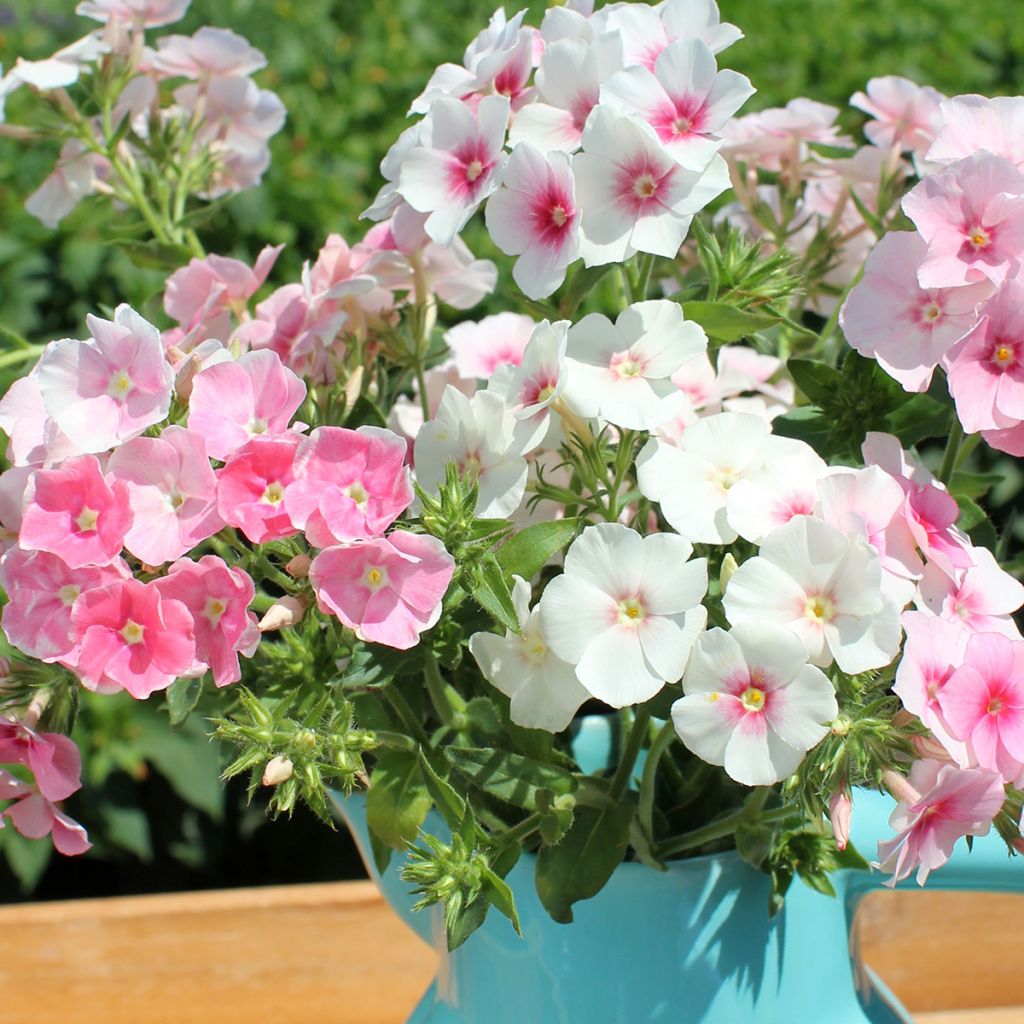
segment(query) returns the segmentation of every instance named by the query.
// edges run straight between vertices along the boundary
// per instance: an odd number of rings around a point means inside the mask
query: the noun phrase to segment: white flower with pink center
[[[581,251],[587,266],[624,261],[638,251],[673,258],[683,243],[694,215],[730,186],[726,162],[718,155],[693,161],[694,166],[684,166],[666,150],[651,127],[644,123],[600,105],[593,111],[583,135],[583,151],[573,156],[577,195],[582,214],[583,241]]]
[[[538,606],[530,610],[531,585],[515,576],[512,594],[521,633],[506,631],[504,637],[488,632],[475,633],[470,639],[469,648],[486,679],[510,699],[510,716],[513,722],[525,728],[534,728],[556,733],[566,729],[590,694],[578,680],[573,666],[557,657],[549,648],[542,637]]]
[[[700,603],[707,589],[707,560],[690,558],[693,547],[681,537],[666,533],[643,537],[621,524],[600,524],[586,528],[565,553],[564,573],[548,583],[539,604],[542,639],[556,656],[575,666],[577,677],[590,694],[615,708],[643,702],[682,676],[694,642],[706,623],[706,612]]]
[[[92,338],[83,341],[67,339],[49,343],[37,367],[38,386],[47,412],[62,433],[72,438],[82,452],[103,452],[140,433],[150,426],[166,418],[169,410],[175,374],[166,358],[159,330],[126,305],[119,305],[111,322],[91,315],[86,318]]]
[[[927,245],[917,232],[894,232],[884,235],[872,251],[865,266],[863,279],[853,288],[841,311],[840,324],[850,346],[863,355],[876,359],[885,371],[911,392],[927,391],[935,368],[956,344],[977,322],[977,307],[992,293],[992,284],[986,280],[972,285],[949,288],[922,288],[918,282],[918,270],[927,254]]]
[[[431,238],[442,245],[450,245],[483,200],[497,190],[509,113],[509,101],[503,96],[488,96],[481,101],[475,114],[459,100],[442,98],[435,101],[424,124],[421,144],[411,149],[404,157],[398,179],[397,192],[416,210],[429,214],[424,227]]]
[[[825,736],[839,712],[834,687],[821,670],[807,663],[807,653],[799,639],[787,630],[777,626],[746,623],[727,631],[717,628],[704,632],[698,639],[682,682],[685,696],[673,703],[671,714],[676,731],[686,747],[707,763],[723,766],[731,778],[747,786],[771,785],[793,775],[807,752]]]
[[[718,132],[755,91],[746,77],[732,70],[719,71],[713,54],[706,44],[696,39],[673,42],[660,53],[651,69],[635,65],[618,72],[601,87],[601,103],[621,112],[637,116],[652,127],[663,145],[687,166],[693,166],[693,161],[707,163],[720,147]]]
[[[923,288],[945,288],[988,280],[998,285],[1018,271],[1024,246],[1024,176],[1010,160],[984,152],[979,152],[952,165],[948,170],[926,177],[902,199],[902,207],[927,244],[927,252],[918,270],[918,281]]]
[[[682,404],[681,394],[669,378],[686,362],[707,349],[707,336],[698,324],[685,320],[681,306],[667,300],[650,300],[633,304],[620,314],[614,323],[602,314],[589,314],[569,329],[567,359],[569,375],[564,398],[572,410],[585,417],[598,417],[623,429],[652,430],[673,416]]]
[[[970,156],[982,150],[1000,157],[1006,157],[1024,171],[1024,97],[1016,96],[985,97],[980,95],[962,95],[942,100],[939,112],[939,129],[927,153],[929,163],[949,164]]]
[[[849,535],[814,517],[800,516],[775,530],[762,543],[759,555],[744,562],[731,577],[723,601],[728,620],[734,625],[751,621],[788,627],[803,641],[811,663],[827,668],[834,660],[844,672],[854,674],[888,665],[900,650],[900,628],[897,610],[883,597],[880,557],[861,536]]]
[[[518,366],[536,325],[532,317],[522,314],[503,312],[482,318],[480,321],[464,321],[449,329],[443,337],[450,350],[459,376],[466,379],[488,380],[500,365]]]
[[[534,330],[519,366],[510,374],[505,399],[518,423],[517,434],[521,439],[522,450],[526,451],[541,445],[546,448],[558,447],[550,436],[550,430],[558,423],[552,419],[551,410],[565,389],[567,377],[566,354],[570,321],[542,322]]]
[[[528,143],[522,143],[512,152],[502,176],[502,187],[488,202],[485,215],[487,228],[495,244],[505,253],[519,256],[513,268],[513,279],[527,296],[534,299],[546,298],[563,283],[568,265],[578,258],[580,249],[579,210],[576,204],[574,179],[568,155],[555,151],[545,155]]]
[[[899,146],[901,150],[923,154],[934,139],[941,124],[940,106],[945,96],[930,86],[922,87],[908,79],[897,76],[882,76],[869,79],[865,92],[856,92],[850,99],[851,105],[869,114],[872,119],[864,127],[865,134],[872,144],[883,149]]]

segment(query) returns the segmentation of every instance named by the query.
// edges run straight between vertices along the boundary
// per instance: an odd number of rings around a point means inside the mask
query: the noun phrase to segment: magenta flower
[[[904,793],[888,821],[898,834],[891,840],[879,842],[878,850],[881,870],[893,873],[886,885],[892,886],[912,873],[916,866],[918,883],[923,885],[930,871],[940,867],[948,860],[958,839],[966,835],[980,836],[988,833],[992,820],[1001,808],[1005,795],[1001,779],[995,774],[975,769],[962,769],[933,760],[922,760],[914,763],[908,780],[904,780]]]
[[[285,489],[284,508],[294,525],[305,531],[308,540],[315,547],[329,547],[340,542],[379,536],[409,507],[414,495],[405,461],[408,449],[407,443],[391,431],[368,426],[353,430],[324,425],[300,441],[295,457],[293,482]]]
[[[576,204],[574,180],[569,158],[563,153],[555,151],[545,155],[528,143],[523,143],[515,149],[509,159],[503,176],[502,187],[490,200],[486,209],[486,224],[493,241],[505,253],[519,256],[513,269],[513,278],[527,296],[534,299],[546,298],[563,283],[568,265],[579,257],[579,211]]]
[[[361,639],[399,649],[409,649],[418,643],[420,634],[434,625],[440,617],[442,600],[454,573],[454,560],[437,538],[398,530],[388,536],[365,541],[355,541],[326,549],[314,559],[309,571],[309,576],[322,611],[336,616]]]
[[[125,690],[138,699],[144,699],[154,692],[166,689],[178,676],[195,674],[197,668],[193,618],[185,604],[180,601],[162,597],[156,584],[127,579],[83,592],[72,607],[72,620],[80,645],[76,671],[87,689],[105,693]]]
[[[181,602],[191,614],[196,648],[196,660],[211,669],[216,686],[224,686],[241,679],[239,656],[251,657],[259,644],[260,634],[256,618],[248,609],[255,594],[254,582],[243,570],[229,567],[219,556],[205,555],[197,562],[183,558],[169,567],[167,576],[153,583],[163,598]]]
[[[46,799],[53,801],[63,800],[81,787],[81,757],[76,744],[68,737],[58,733],[38,733],[24,724],[4,717],[0,717],[0,763],[24,765],[30,769],[35,777],[38,789]]]
[[[285,489],[294,480],[293,467],[296,451],[302,436],[295,434],[285,434],[274,437],[255,438],[233,455],[218,473],[218,510],[225,522],[240,529],[251,542],[258,543],[293,535],[298,532],[284,508]]]
[[[246,353],[236,361],[218,363],[207,368],[194,378],[189,405],[188,428],[204,436],[207,453],[213,458],[226,460],[254,437],[283,434],[306,395],[306,386],[292,371],[285,367],[276,353],[266,350]]]
[[[165,357],[160,332],[130,307],[122,304],[116,310],[113,322],[91,315],[86,318],[92,338],[83,341],[68,339],[52,342],[45,350],[37,368],[39,387],[46,412],[82,452],[103,452],[136,435],[168,416],[175,373]]]
[[[0,800],[16,800],[0,814],[0,824],[3,817],[7,817],[19,833],[30,839],[39,839],[49,834],[55,849],[63,855],[69,856],[83,853],[91,847],[83,827],[59,810],[55,803],[47,798],[38,790],[0,769]]]
[[[109,565],[118,557],[132,520],[127,486],[120,480],[106,480],[94,455],[85,455],[65,460],[58,468],[36,471],[29,482],[18,541],[23,548],[48,551],[60,557],[72,568]]]
[[[218,531],[224,524],[217,511],[216,498],[217,479],[206,453],[203,436],[175,425],[164,429],[159,438],[137,437],[114,451],[108,462],[108,472],[114,479],[123,481],[127,488],[133,521],[125,537],[125,547],[144,563],[157,566],[178,557]]]
[[[924,178],[902,201],[903,210],[914,223],[927,244],[927,253],[917,273],[922,288],[954,287],[987,279],[998,285],[1017,271],[1024,248],[1024,177],[1011,161],[985,152],[979,152],[952,165],[948,170]]]

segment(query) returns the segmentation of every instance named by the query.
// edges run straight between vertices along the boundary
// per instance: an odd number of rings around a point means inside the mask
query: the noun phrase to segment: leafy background
[[[462,48],[489,17],[495,0],[392,0],[382,3],[341,0],[194,0],[188,19],[174,30],[191,32],[205,23],[239,30],[268,55],[268,67],[257,80],[280,94],[289,112],[289,123],[272,144],[273,162],[261,188],[236,197],[218,213],[203,234],[208,250],[251,258],[265,243],[288,243],[273,280],[292,280],[330,230],[355,240],[366,227],[356,221],[378,187],[378,161],[404,125],[406,109],[438,62],[459,59]],[[293,821],[268,822],[258,804],[247,808],[240,788],[219,783],[220,753],[204,736],[201,718],[174,732],[157,703],[136,704],[126,697],[85,701],[76,734],[85,758],[85,785],[68,809],[88,826],[96,850],[71,862],[49,859],[46,844],[24,842],[9,828],[0,833],[0,899],[54,897],[345,877],[360,871],[349,841],[297,811]],[[1024,29],[1018,0],[965,4],[960,0],[906,0],[898,4],[866,4],[861,0],[721,0],[722,17],[739,25],[748,37],[722,55],[722,62],[747,74],[759,90],[747,109],[779,105],[800,94],[841,106],[873,75],[902,74],[946,92],[1021,93]],[[23,200],[50,171],[56,152],[43,143],[26,149],[0,138],[0,326],[36,341],[79,334],[85,313],[126,300],[159,318],[160,278],[135,267],[117,249],[104,244],[108,212],[102,203],[85,203],[53,233],[23,213]],[[17,0],[0,4],[0,63],[8,67],[17,55],[38,59],[85,33],[92,25],[74,15],[72,0]],[[1010,460],[998,465],[1006,479],[988,501],[1005,520],[1021,474]],[[492,255],[482,232],[468,238],[479,255]],[[536,25],[546,4],[532,0],[529,19]],[[855,110],[843,115],[851,130],[861,122]],[[8,107],[13,121],[24,98],[15,96]]]

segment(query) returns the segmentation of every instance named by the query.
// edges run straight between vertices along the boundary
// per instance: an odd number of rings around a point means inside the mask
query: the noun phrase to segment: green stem
[[[717,247],[699,218],[695,216],[692,220],[691,225],[697,241],[700,259],[703,266],[708,275],[708,291],[707,300],[712,302],[717,300],[719,288],[719,270],[716,255]]]
[[[429,421],[431,417],[431,413],[427,391],[424,369],[421,358],[418,355],[414,367],[420,402],[424,417],[424,422]]]
[[[639,260],[634,292],[634,302],[639,301],[643,301],[646,297],[652,270],[655,258],[652,254],[642,254]]]
[[[389,749],[400,750],[406,752],[415,753],[417,749],[417,744],[412,738],[402,733],[384,730],[375,730],[373,731],[379,746]]]
[[[425,747],[429,747],[429,741],[422,724],[417,719],[411,707],[397,688],[393,682],[382,689],[385,697],[408,732],[419,744]]]
[[[951,428],[938,478],[943,483],[948,485],[957,466],[957,457],[964,438],[964,433],[958,418],[954,414]]]
[[[28,340],[7,326],[0,324],[0,334],[8,338],[21,348],[36,348]]]
[[[445,690],[445,684],[441,677],[437,661],[432,652],[426,651],[424,657],[424,675],[428,693],[435,710],[444,726],[453,727],[455,715]]]
[[[539,829],[543,816],[540,812],[534,812],[518,824],[493,837],[492,842],[496,845],[505,845],[513,842],[520,843]]]
[[[28,348],[19,348],[18,350],[0,355],[0,370],[6,369],[7,367],[19,365],[41,356],[43,350],[43,346],[33,345]]]
[[[626,739],[617,769],[610,786],[609,795],[615,801],[620,800],[628,789],[636,759],[646,737],[651,716],[650,710],[642,705],[636,709],[635,717]]]
[[[771,822],[783,820],[793,814],[793,807],[782,807],[758,814],[750,814],[756,798],[752,798],[749,803],[731,814],[661,844],[657,849],[658,856],[669,857],[707,844],[734,834],[738,827],[755,816],[762,822]],[[766,791],[766,796],[759,799],[762,804],[767,795]]]
[[[639,791],[638,817],[641,827],[647,836],[653,838],[653,813],[658,765],[662,757],[675,737],[674,723],[670,720],[663,724],[651,745],[645,761]]]

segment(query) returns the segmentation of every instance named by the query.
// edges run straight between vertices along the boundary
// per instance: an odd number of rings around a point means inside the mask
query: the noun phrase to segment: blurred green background
[[[268,67],[256,80],[282,95],[290,120],[272,144],[273,162],[262,187],[231,199],[202,234],[208,250],[251,257],[267,242],[289,244],[273,276],[277,283],[296,279],[303,260],[314,255],[327,232],[338,231],[353,241],[366,229],[356,219],[378,188],[377,163],[405,124],[405,111],[438,62],[455,61],[492,12],[494,0],[194,0],[187,20],[170,30],[191,32],[205,23],[233,28],[267,53]],[[358,871],[349,843],[299,812],[292,822],[267,823],[258,805],[248,809],[237,786],[224,791],[217,779],[219,756],[194,718],[189,732],[172,732],[159,708],[106,697],[86,704],[77,735],[87,762],[86,787],[68,806],[88,827],[97,849],[85,859],[46,862],[47,843],[27,844],[8,828],[0,836],[8,867],[0,866],[0,899],[14,899],[36,887],[36,897],[333,878]],[[722,62],[747,74],[759,90],[748,109],[779,105],[800,94],[841,106],[873,75],[901,74],[946,92],[1021,93],[1024,31],[1020,0],[904,0],[897,4],[844,0],[721,0],[722,17],[741,26],[747,37],[720,57]],[[104,241],[105,203],[85,202],[53,233],[24,213],[23,201],[52,168],[56,150],[41,144],[27,148],[0,138],[0,324],[34,341],[79,334],[86,312],[125,300],[158,316],[160,277],[139,270]],[[37,60],[85,33],[94,24],[74,15],[72,0],[0,0],[0,63],[8,67],[18,55]],[[546,4],[533,0],[529,20],[536,25]],[[15,122],[23,96],[9,103],[9,119]],[[851,130],[861,122],[855,110],[843,115]]]

